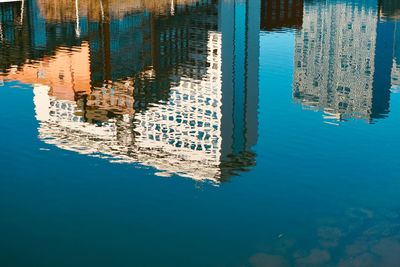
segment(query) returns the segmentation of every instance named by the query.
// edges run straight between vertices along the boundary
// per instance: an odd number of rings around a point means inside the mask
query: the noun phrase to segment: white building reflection
[[[302,29],[296,34],[295,57],[295,69],[293,91],[294,99],[308,109],[323,110],[325,122],[331,123],[352,118],[361,119],[371,122],[375,119],[386,117],[389,111],[392,59],[394,41],[392,25],[381,18],[375,1],[366,1],[361,2],[353,0],[348,2],[335,1],[316,5],[309,4],[305,5],[303,24]]]
[[[28,63],[10,73],[7,78],[34,84],[34,100],[36,117],[39,122],[39,138],[44,142],[62,149],[86,155],[101,157],[117,163],[136,163],[155,168],[158,175],[165,176],[177,175],[201,181],[206,180],[218,183],[241,171],[244,171],[255,164],[255,154],[250,151],[257,141],[258,67],[260,12],[260,4],[257,0],[250,3],[220,1],[219,3],[212,2],[214,13],[207,12],[203,23],[194,22],[187,26],[191,34],[181,38],[185,43],[184,52],[177,53],[183,60],[172,63],[172,69],[161,73],[159,68],[149,65],[136,74],[113,81],[108,79],[100,86],[93,79],[97,72],[91,60],[92,54],[90,41],[68,49],[58,49],[53,56]],[[141,83],[153,82],[165,75],[168,76],[169,86],[167,99],[151,102],[141,99],[137,93],[147,89]],[[156,29],[152,35],[151,54],[157,54],[154,50],[163,49],[169,44],[156,39],[155,34],[172,36],[168,26],[164,26],[161,33]],[[135,108],[139,102],[146,102],[145,108]],[[81,70],[72,69],[75,65],[86,66]],[[163,57],[163,63],[174,60]],[[113,55],[109,54],[109,63],[113,61]],[[77,59],[90,64],[78,64]],[[203,15],[200,10],[196,17]],[[174,32],[186,32],[179,29]],[[233,11],[238,16],[231,16]],[[111,70],[109,77],[114,75]],[[164,21],[164,25],[170,25]]]

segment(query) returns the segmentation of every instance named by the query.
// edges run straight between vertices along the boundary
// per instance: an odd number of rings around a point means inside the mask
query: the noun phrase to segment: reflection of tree
[[[126,0],[122,1],[118,0],[78,0],[78,7],[80,15],[87,17],[92,21],[98,21],[102,20],[104,13],[108,11],[111,18],[121,18],[125,15],[134,12],[145,11],[145,10],[154,12],[165,13],[171,13],[171,9],[174,5],[189,4],[200,2],[199,0]],[[66,0],[51,1],[43,0],[38,0],[40,11],[44,18],[48,21],[74,21],[76,17],[76,9],[74,1]]]

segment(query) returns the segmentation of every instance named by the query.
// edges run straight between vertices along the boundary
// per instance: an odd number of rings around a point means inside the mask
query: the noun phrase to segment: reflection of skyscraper
[[[272,30],[278,30],[284,28],[301,28],[302,24],[303,16],[304,0],[261,0],[261,29],[269,31]]]
[[[392,45],[388,43],[393,42],[393,54],[392,67],[391,84],[391,88],[392,92],[400,92],[400,2],[395,0],[379,0],[379,17],[382,28],[389,34],[393,31],[393,36],[387,36],[386,45]],[[388,60],[390,58],[385,58]]]
[[[295,69],[295,77],[293,92],[295,100],[300,101],[304,106],[324,110],[327,119],[341,120],[348,118],[358,118],[370,121],[375,118],[381,118],[388,113],[390,87],[387,83],[391,70],[387,68],[386,59],[391,56],[390,52],[391,48],[385,42],[390,34],[388,30],[378,22],[378,13],[367,3],[362,4],[338,2],[334,2],[330,4],[306,5],[302,30],[296,34]]]
[[[395,32],[395,22],[386,20],[379,16],[377,23],[375,61],[375,68],[373,90],[373,118],[380,118],[385,117],[389,110],[391,82],[391,74],[393,63],[394,44],[395,40],[394,36]],[[378,9],[380,14],[382,11],[382,2],[386,1],[384,0],[379,3]]]
[[[393,56],[394,54],[392,70],[391,84],[391,88],[393,92],[400,92],[400,21],[394,21],[395,25],[394,46],[394,51]]]
[[[222,146],[222,158],[225,160],[235,160],[233,155],[239,155],[245,153],[252,146],[256,143],[258,134],[257,132],[258,126],[257,113],[258,99],[258,76],[260,13],[260,1],[248,1],[247,4],[233,1],[221,1],[219,5],[219,29],[222,34],[222,46],[221,50],[222,62],[222,107],[221,132],[223,141]]]
[[[381,19],[385,20],[392,19],[400,19],[400,2],[397,0],[378,0],[379,10],[379,14],[381,18]]]
[[[210,179],[216,182],[227,178],[236,172],[254,165],[254,155],[250,150],[257,140],[258,70],[259,32],[259,5],[256,0],[250,4],[222,1],[218,3],[203,0],[201,4],[183,9],[175,8],[174,15],[132,14],[119,21],[109,21],[107,27],[93,22],[82,33],[82,45],[64,49],[55,49],[53,57],[45,57],[32,64],[25,64],[7,77],[34,84],[36,114],[40,122],[39,135],[43,141],[61,148],[84,154],[105,157],[112,161],[135,162],[156,168],[163,175],[177,174],[199,180]],[[82,60],[83,70],[74,69],[77,59]],[[56,93],[59,84],[65,85],[63,93]],[[103,30],[108,27],[112,28],[107,39]],[[83,80],[85,85],[78,88],[75,82]],[[230,12],[235,12],[235,18],[231,16]],[[138,49],[130,51],[129,47]]]
[[[157,105],[142,113],[138,117],[136,130],[139,134],[137,141],[141,147],[145,147],[171,154],[196,164],[191,164],[191,176],[197,176],[207,170],[215,177],[225,177],[236,168],[242,168],[251,163],[251,159],[247,159],[246,153],[256,141],[257,118],[256,109],[252,111],[246,107],[256,107],[258,96],[258,31],[259,20],[257,14],[259,7],[255,1],[251,4],[238,4],[221,1],[218,8],[219,25],[210,25],[212,18],[206,19],[208,26],[194,22],[193,26],[190,22],[191,35],[186,39],[190,54],[188,58],[191,65],[183,64],[178,65],[177,73],[180,77],[177,85],[172,87],[168,101]],[[197,35],[201,38],[208,27],[205,43],[207,47],[197,41],[192,37]],[[225,16],[231,12],[235,12],[235,17],[232,21]],[[211,30],[215,28],[219,31]]]
[[[26,28],[20,31],[13,25],[19,25],[26,20],[26,13],[22,12],[22,2],[16,2],[0,3],[0,71],[3,71],[11,65],[14,65],[23,63],[25,59],[24,55],[28,49],[29,40],[29,36]],[[10,53],[10,49],[16,46],[20,49],[19,53]]]

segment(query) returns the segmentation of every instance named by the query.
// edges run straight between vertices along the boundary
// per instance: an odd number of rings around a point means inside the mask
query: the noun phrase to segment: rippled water
[[[229,1],[197,0],[147,1],[88,0],[64,1],[26,0],[0,4],[0,266],[363,266],[400,266],[400,159],[400,107],[400,2],[393,0],[338,1],[268,0]]]

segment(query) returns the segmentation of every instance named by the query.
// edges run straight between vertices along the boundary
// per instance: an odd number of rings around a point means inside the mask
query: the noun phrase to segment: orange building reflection
[[[49,49],[44,52],[45,56],[27,56],[24,64],[9,62],[17,66],[5,70],[4,80],[14,80],[33,85],[35,112],[39,123],[38,132],[40,140],[55,147],[85,155],[106,158],[112,162],[127,163],[136,163],[154,168],[162,176],[178,175],[200,181],[208,180],[218,183],[255,165],[255,155],[250,148],[257,143],[258,69],[259,35],[259,4],[228,1],[199,0],[195,1],[168,1],[170,9],[168,14],[163,15],[146,12],[130,14],[120,19],[105,20],[100,23],[88,17],[79,22],[79,37],[74,23],[55,23],[46,19],[43,27],[41,18],[36,21],[37,29],[44,29],[43,33],[32,38]],[[248,19],[231,17],[231,11],[237,9],[245,11]],[[248,39],[235,38],[235,29],[241,29]],[[242,61],[230,56],[241,49],[244,56]],[[195,2],[196,4],[178,5],[185,2]]]
[[[87,116],[91,119],[106,121],[108,119],[106,111],[110,111],[116,114],[133,114],[133,82],[128,79],[122,81],[105,83],[100,87],[92,86],[91,75],[90,50],[88,42],[83,42],[81,46],[69,48],[57,48],[53,56],[47,56],[41,59],[29,62],[20,67],[11,68],[9,72],[3,78],[6,80],[17,80],[23,83],[45,86],[49,88],[48,92],[49,96],[57,98],[58,100],[77,101],[84,96],[86,101],[85,107],[88,111]]]
[[[87,42],[84,42],[81,47],[74,47],[70,49],[62,48],[58,48],[55,52],[54,56],[47,56],[37,61],[27,63],[19,68],[11,69],[4,79],[20,80],[22,83],[48,85],[50,89],[49,94],[60,99],[74,101],[77,95],[90,94],[91,90],[90,77],[90,63],[89,46]]]

